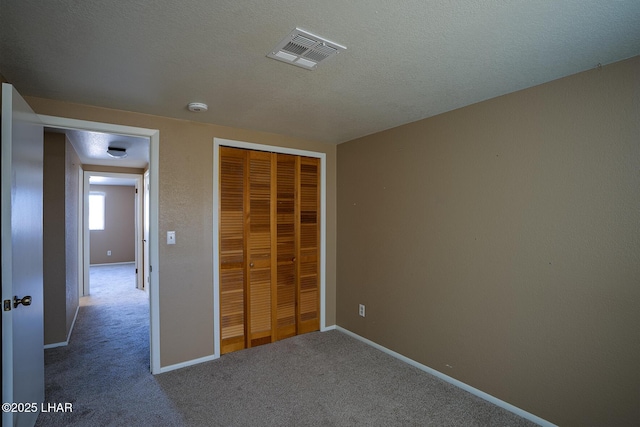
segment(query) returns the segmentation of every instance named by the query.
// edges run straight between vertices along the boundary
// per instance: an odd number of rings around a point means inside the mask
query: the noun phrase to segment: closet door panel
[[[299,223],[298,300],[299,304],[298,315],[298,334],[319,330],[320,323],[319,290],[319,264],[320,214],[319,160],[315,158],[301,157],[299,173]]]
[[[245,252],[245,227],[244,200],[246,172],[246,165],[245,154],[242,150],[220,147],[220,203],[219,207],[220,227],[219,241],[220,253],[220,300],[221,354],[245,348],[245,292],[246,284],[244,268]]]
[[[277,273],[276,308],[277,340],[283,339],[296,335],[297,331],[297,284],[296,279],[297,275],[296,262],[297,249],[296,240],[297,231],[296,220],[297,215],[296,196],[297,183],[296,174],[298,158],[292,155],[278,154],[277,159]]]
[[[261,345],[272,341],[272,293],[271,289],[272,259],[272,188],[272,153],[249,151],[249,201],[248,220],[249,228],[247,249],[249,262],[248,268],[249,286],[248,290],[249,310],[248,322],[250,334],[250,346]]]

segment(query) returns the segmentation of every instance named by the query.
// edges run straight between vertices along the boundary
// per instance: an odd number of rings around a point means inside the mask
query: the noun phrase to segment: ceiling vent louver
[[[346,50],[346,47],[300,29],[296,28],[277,45],[267,56],[271,58],[309,70],[315,69],[320,63],[325,61],[342,51]]]

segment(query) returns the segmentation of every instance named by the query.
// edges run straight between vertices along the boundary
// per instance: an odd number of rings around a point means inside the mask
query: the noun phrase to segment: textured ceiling
[[[282,0],[277,2],[209,0],[108,1],[98,0],[2,0],[0,7],[0,72],[23,94],[289,135],[336,144],[605,64],[640,54],[640,1],[566,0],[477,1],[371,0],[336,1]],[[266,54],[296,26],[346,46],[348,50],[312,72],[266,58]],[[186,105],[193,101],[209,103],[209,111],[198,114],[187,112]]]
[[[82,164],[100,165],[105,166],[139,168],[147,168],[149,160],[149,147],[150,143],[148,138],[144,138],[95,132],[72,130],[66,130],[65,132],[78,155]],[[128,155],[123,158],[113,158],[107,154],[108,147],[115,147],[125,149]]]

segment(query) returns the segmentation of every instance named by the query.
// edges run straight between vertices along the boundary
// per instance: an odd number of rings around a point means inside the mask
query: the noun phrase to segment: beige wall
[[[71,329],[79,301],[78,292],[78,180],[80,162],[78,157],[70,143],[63,134],[45,132],[44,141],[43,204],[43,261],[44,339],[45,345],[65,342]]]
[[[79,197],[80,176],[79,176],[81,165],[79,157],[68,138],[66,138],[65,145],[65,222],[66,286],[66,330],[68,334],[73,324],[79,302],[79,286],[81,279],[78,274],[79,272],[79,250],[78,245],[80,237],[78,230],[82,219],[79,213],[80,195]]]
[[[135,262],[135,186],[90,185],[90,191],[105,193],[105,230],[90,230],[90,264],[101,264],[131,262]],[[106,254],[111,250],[111,256]]]
[[[640,56],[624,61],[342,144],[338,148],[338,207],[337,324],[345,328],[551,422],[564,425],[640,425],[640,107]],[[358,317],[358,303],[366,304],[366,318]]]
[[[161,363],[163,367],[213,354],[213,240],[213,215],[213,138],[215,137],[326,153],[327,159],[327,312],[327,325],[335,324],[335,261],[336,239],[336,146],[272,134],[192,122],[31,97],[24,97],[36,113],[42,114],[155,129],[159,130],[160,139],[159,158],[159,231],[160,236],[159,267],[160,341]],[[177,232],[177,245],[167,246],[163,237],[169,229]]]
[[[65,239],[65,135],[46,132],[44,137],[43,188],[43,287],[44,309],[44,344],[60,343],[66,341],[66,258]]]

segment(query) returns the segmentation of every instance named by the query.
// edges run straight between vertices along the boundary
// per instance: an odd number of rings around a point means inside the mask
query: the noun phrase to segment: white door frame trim
[[[46,115],[39,115],[40,119],[45,127],[91,131],[141,137],[146,137],[150,139],[149,156],[149,171],[150,181],[149,200],[150,204],[149,243],[150,265],[152,269],[150,276],[151,282],[149,286],[150,322],[150,366],[152,374],[161,373],[160,352],[159,271],[159,160],[159,146],[160,142],[159,131],[160,130],[80,120]]]
[[[77,214],[78,223],[77,236],[78,264],[77,262],[78,270],[78,299],[84,294],[84,277],[85,272],[84,259],[84,248],[85,244],[84,239],[84,170],[81,164],[78,169],[78,195],[77,204],[78,210]],[[66,338],[68,343],[70,335]],[[78,309],[75,314],[77,318]],[[74,319],[74,325],[75,323],[75,317]]]
[[[220,320],[219,287],[219,211],[218,203],[219,197],[219,147],[223,146],[303,156],[316,158],[320,159],[321,210],[320,265],[320,328],[322,332],[328,330],[326,323],[326,174],[326,153],[322,153],[276,146],[224,139],[214,137],[213,163],[213,258],[214,332],[214,358],[220,358]]]

